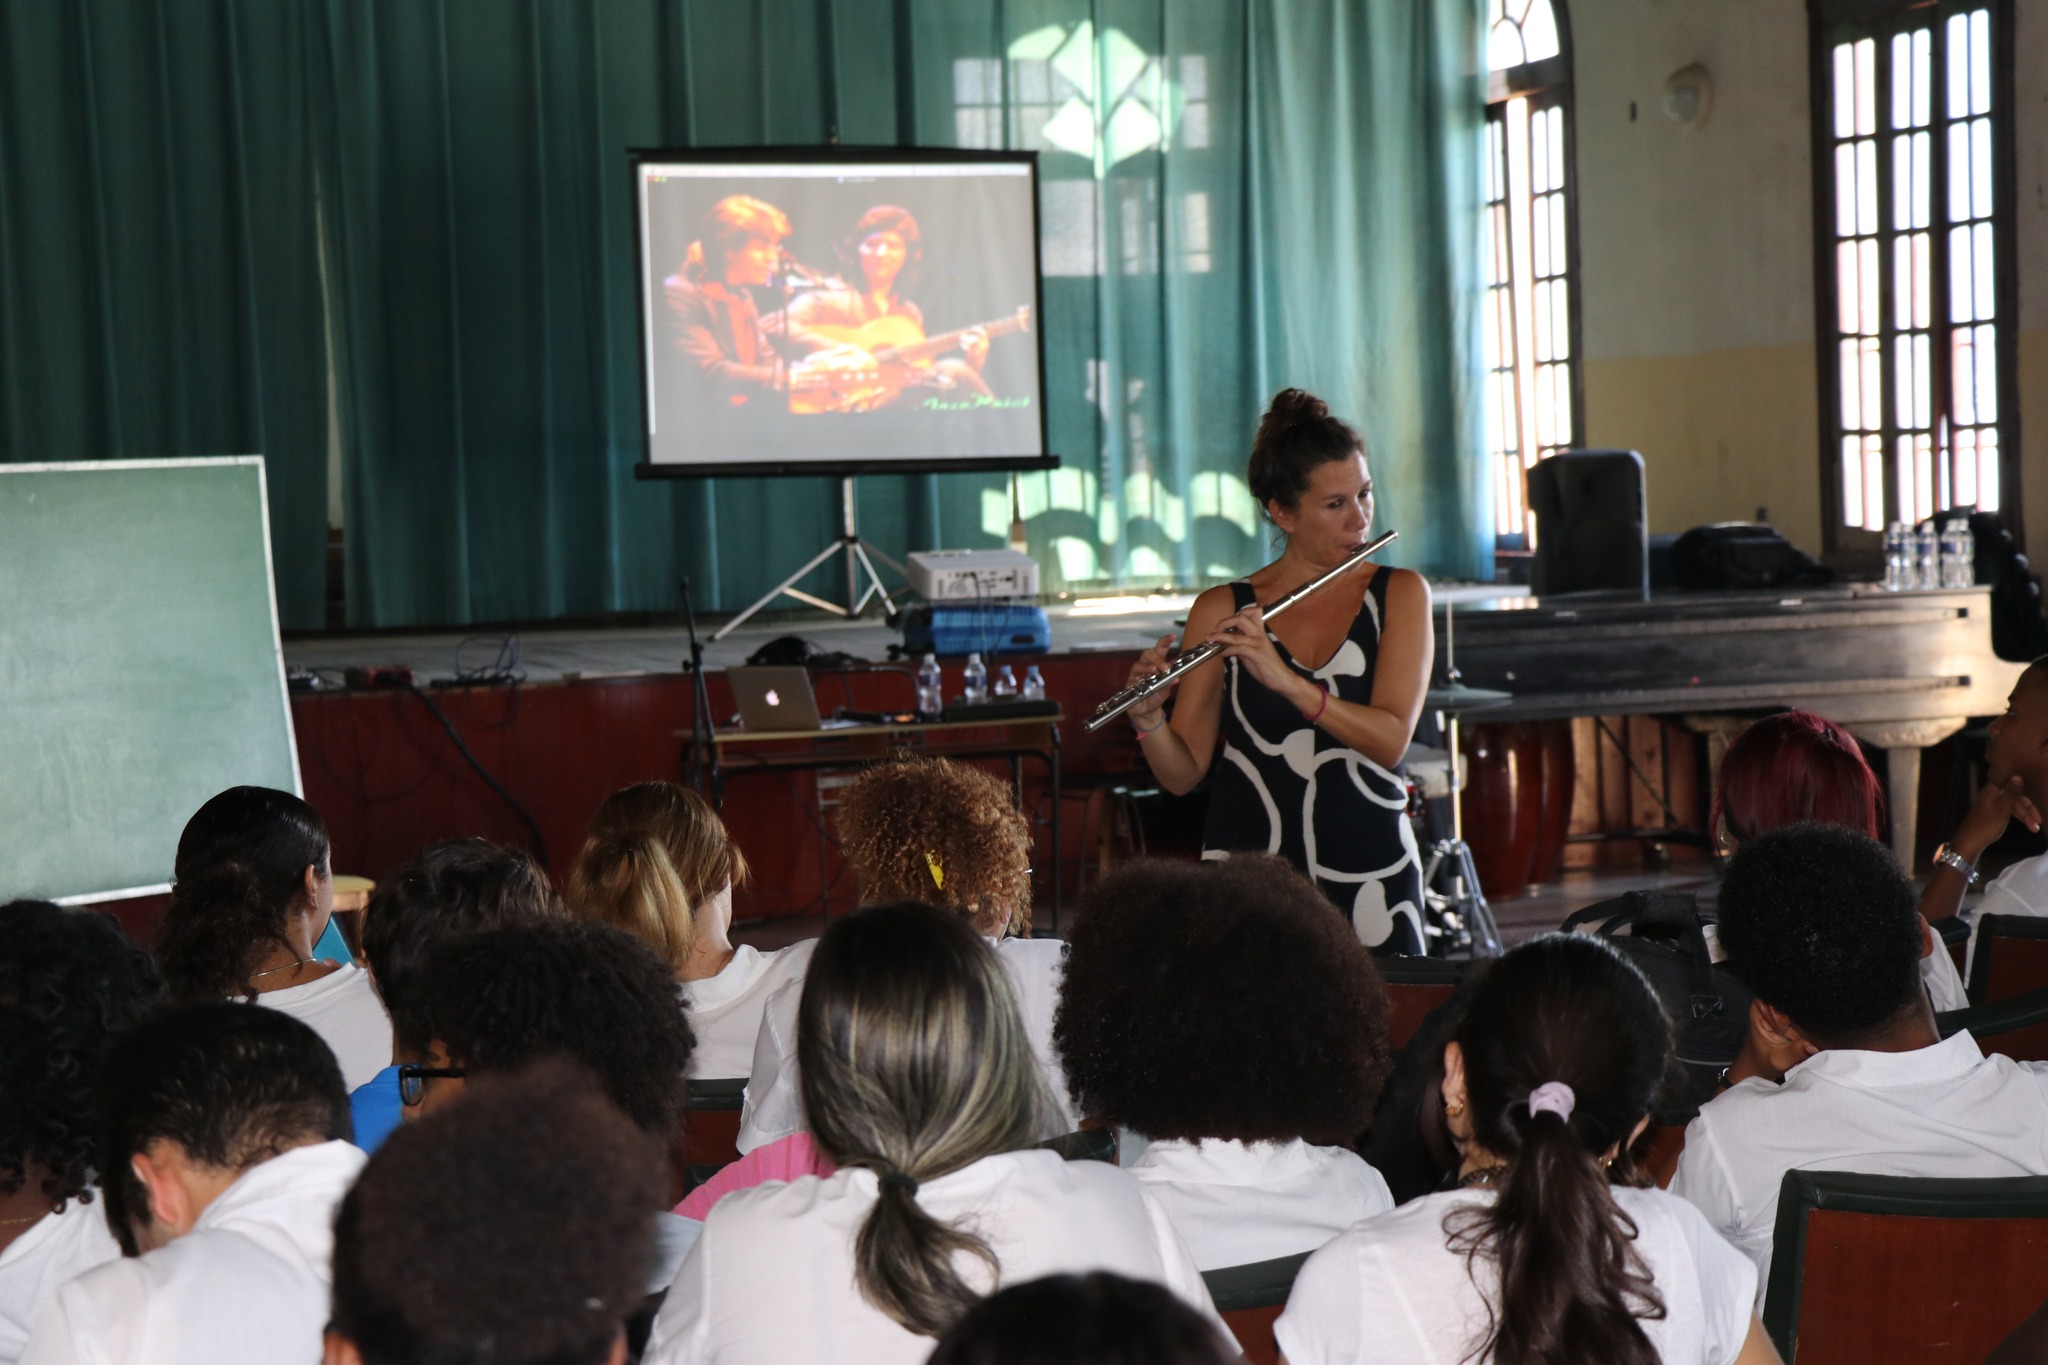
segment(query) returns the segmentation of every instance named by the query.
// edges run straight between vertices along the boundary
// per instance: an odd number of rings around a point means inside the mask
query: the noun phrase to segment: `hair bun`
[[[1322,420],[1330,417],[1330,410],[1326,402],[1309,392],[1296,388],[1287,388],[1276,393],[1269,404],[1267,416],[1289,420]]]

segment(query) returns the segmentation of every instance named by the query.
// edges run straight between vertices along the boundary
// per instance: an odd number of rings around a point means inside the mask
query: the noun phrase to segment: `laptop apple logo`
[[[766,693],[765,698],[766,703],[770,708],[779,706],[781,703],[779,695],[777,691],[773,689],[769,689]]]

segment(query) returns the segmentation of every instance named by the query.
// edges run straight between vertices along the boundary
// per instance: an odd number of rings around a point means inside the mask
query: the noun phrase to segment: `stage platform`
[[[520,667],[529,683],[678,673],[688,652],[687,634],[679,624],[606,628],[562,628],[543,625],[520,628]],[[456,675],[458,648],[468,642],[460,663],[471,669],[489,664],[507,629],[498,627],[468,631],[375,633],[311,636],[284,641],[285,663],[293,669],[338,670],[352,666],[407,665],[423,683]],[[1053,655],[1140,650],[1169,631],[1178,631],[1195,596],[1192,592],[1080,598],[1047,606]],[[721,642],[708,639],[727,617],[708,617],[702,625],[708,671],[741,664],[767,640],[797,633],[824,649],[881,664],[901,638],[873,607],[863,619],[849,622],[818,612],[775,613],[772,620],[755,617]],[[1528,595],[1527,587],[1486,584],[1434,585],[1437,602],[1462,603]]]

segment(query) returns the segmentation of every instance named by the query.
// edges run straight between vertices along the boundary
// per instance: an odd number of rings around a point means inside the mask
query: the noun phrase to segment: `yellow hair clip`
[[[927,850],[924,856],[929,871],[936,889],[943,890],[943,870],[941,862],[935,851]]]

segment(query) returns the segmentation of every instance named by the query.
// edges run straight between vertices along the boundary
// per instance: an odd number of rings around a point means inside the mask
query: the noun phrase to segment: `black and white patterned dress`
[[[1406,812],[1407,792],[1402,778],[1306,721],[1294,705],[1231,660],[1227,661],[1221,716],[1222,752],[1216,768],[1203,845],[1205,860],[1245,851],[1276,853],[1304,871],[1349,919],[1361,941],[1381,954],[1421,954],[1421,855]],[[1343,701],[1370,704],[1390,571],[1376,567],[1357,617],[1335,655],[1320,669],[1305,668],[1268,632],[1283,663]],[[1257,600],[1251,583],[1241,580],[1230,585],[1237,611]]]

